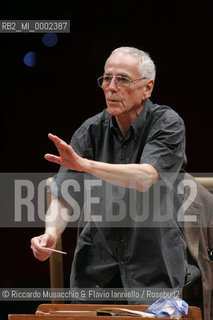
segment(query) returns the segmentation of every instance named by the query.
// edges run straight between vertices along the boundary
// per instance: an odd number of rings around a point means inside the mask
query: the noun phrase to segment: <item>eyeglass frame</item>
[[[129,85],[133,82],[141,80],[147,79],[147,77],[137,78],[139,79],[132,79],[134,80],[129,79],[126,77],[119,75],[109,75],[105,74],[107,75],[100,76],[97,80],[99,87],[101,87],[103,89],[108,87],[109,86],[114,76],[115,78],[115,82],[116,86],[120,87],[121,88],[126,88],[131,86]],[[104,79],[105,76],[111,77],[111,80],[109,84],[108,85],[108,86],[102,87],[103,86],[99,84],[99,80],[102,79]],[[123,78],[127,80],[128,80],[128,85],[126,86],[121,85],[121,83],[119,86],[117,79],[118,78]]]

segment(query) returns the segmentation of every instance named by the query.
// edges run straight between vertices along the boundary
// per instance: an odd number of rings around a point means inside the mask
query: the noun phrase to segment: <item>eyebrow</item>
[[[104,75],[113,76],[120,76],[124,77],[129,78],[129,75],[128,75],[124,73],[114,74],[108,73],[104,73]]]

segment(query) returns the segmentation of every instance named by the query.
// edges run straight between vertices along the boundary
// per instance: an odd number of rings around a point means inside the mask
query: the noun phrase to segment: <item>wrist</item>
[[[51,237],[54,241],[56,243],[58,239],[59,236],[56,229],[54,228],[46,228],[45,233],[47,235],[51,236]]]
[[[91,167],[90,162],[92,161],[85,158],[81,158],[80,165],[81,169],[80,171],[82,172],[91,173],[90,170],[91,172]]]

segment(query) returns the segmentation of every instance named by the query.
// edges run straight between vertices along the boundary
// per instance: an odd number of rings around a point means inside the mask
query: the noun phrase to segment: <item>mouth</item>
[[[107,99],[107,101],[112,102],[116,103],[114,102],[120,102],[120,100],[112,99]]]

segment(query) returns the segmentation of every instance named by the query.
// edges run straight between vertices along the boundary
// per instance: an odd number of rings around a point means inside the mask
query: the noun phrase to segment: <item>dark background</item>
[[[213,1],[174,1],[166,3],[161,1],[142,1],[135,3],[104,2],[72,5],[71,1],[61,2],[56,6],[52,3],[45,7],[32,3],[25,6],[18,3],[0,5],[1,19],[70,19],[71,29],[70,34],[58,34],[58,44],[52,48],[45,47],[42,42],[42,34],[0,34],[0,66],[1,88],[0,100],[1,110],[1,134],[0,139],[1,155],[0,160],[1,172],[56,172],[59,167],[46,161],[42,156],[47,152],[56,152],[54,147],[47,137],[48,132],[55,133],[68,142],[74,132],[84,120],[102,110],[104,106],[104,97],[97,85],[96,78],[102,74],[104,62],[113,49],[120,46],[134,46],[150,53],[157,67],[157,74],[152,101],[161,104],[167,104],[177,111],[184,121],[186,126],[187,147],[186,151],[188,159],[187,171],[193,173],[199,172],[204,174],[212,171],[212,140],[213,136],[212,125],[212,74],[213,70],[212,55],[212,25]],[[9,288],[34,287],[49,287],[49,261],[41,263],[34,259],[30,249],[30,238],[41,233],[40,229],[11,229],[1,228],[1,251],[0,274],[1,287]],[[39,302],[1,302],[1,319],[7,319],[7,313],[33,313]],[[71,253],[64,258],[66,285],[69,286],[69,274],[75,239],[75,230],[69,229],[64,233],[64,249]],[[38,61],[35,67],[27,67],[23,62],[24,54],[32,50],[37,52]]]

